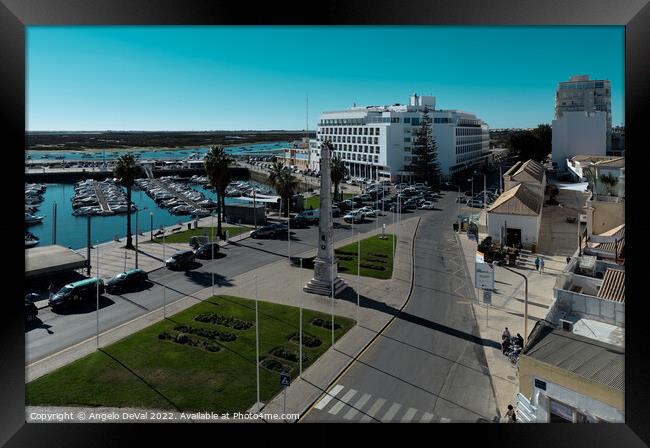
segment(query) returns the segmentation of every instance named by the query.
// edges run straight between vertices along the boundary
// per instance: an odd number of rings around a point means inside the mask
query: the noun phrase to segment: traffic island
[[[74,362],[26,384],[26,404],[30,406],[71,406],[163,409],[175,411],[230,412],[244,412],[256,403],[256,348],[255,301],[238,297],[221,295],[212,297]],[[299,308],[259,301],[260,401],[266,403],[278,394],[282,388],[278,379],[281,372],[296,378],[299,372]],[[303,309],[303,371],[315,362],[331,345],[331,315]],[[334,316],[335,341],[356,324],[352,319]]]

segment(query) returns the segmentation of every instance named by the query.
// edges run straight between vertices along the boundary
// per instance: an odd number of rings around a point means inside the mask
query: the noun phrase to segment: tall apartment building
[[[604,80],[590,80],[587,75],[572,76],[568,82],[560,82],[556,91],[555,108],[555,118],[552,123],[553,133],[552,149],[553,161],[557,163],[560,171],[566,171],[566,160],[576,155],[588,154],[593,155],[606,155],[611,146],[612,136],[611,101],[611,88],[610,81]]]
[[[432,132],[437,144],[440,167],[443,178],[447,178],[455,173],[484,162],[489,156],[489,129],[487,124],[472,114],[456,110],[435,110],[435,97],[412,94],[407,105],[353,107],[342,111],[323,112],[318,123],[317,138],[310,143],[312,169],[319,169],[318,164],[321,143],[326,140],[332,141],[336,155],[344,160],[351,175],[371,178],[397,180],[409,179],[413,174],[411,166],[413,160],[412,145],[426,108],[432,119]]]

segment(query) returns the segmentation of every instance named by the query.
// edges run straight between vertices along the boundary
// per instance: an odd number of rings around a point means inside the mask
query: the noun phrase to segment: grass
[[[256,402],[255,325],[239,330],[221,325],[195,321],[194,317],[202,313],[216,313],[255,323],[255,301],[220,294],[85,357],[35,380],[26,385],[26,401],[28,405],[133,407],[221,412],[246,411]],[[278,346],[297,354],[299,348],[296,342],[289,341],[289,337],[299,330],[299,308],[259,301],[260,359],[274,359],[284,364],[292,378],[296,378],[299,370],[298,362],[275,357],[269,353]],[[237,339],[230,342],[215,341],[220,348],[219,352],[212,352],[196,347],[159,339],[161,332],[178,333],[173,330],[177,325],[189,325],[194,328],[211,329],[235,334]],[[303,362],[304,370],[329,348],[331,341],[331,330],[310,323],[316,317],[327,319],[329,315],[303,309],[303,344],[307,335],[322,340],[321,346],[310,348],[304,346],[303,353],[308,359]],[[260,399],[266,403],[281,390],[278,372],[260,367]],[[336,316],[334,321],[342,327],[334,331],[337,340],[355,324],[353,320]],[[198,340],[208,340],[197,336]]]
[[[379,234],[360,241],[360,275],[380,279],[388,279],[392,277],[393,263],[393,245],[395,241],[393,234],[386,234],[386,239],[381,239]],[[342,273],[356,275],[358,263],[357,260],[357,242],[335,249],[335,254],[338,259],[338,271]]]
[[[315,195],[305,199],[304,204],[304,209],[306,210],[310,209],[310,205],[313,209],[317,209],[320,208],[320,197],[319,195]],[[343,200],[348,199],[354,196],[354,194],[350,193],[343,193]]]
[[[198,227],[198,228],[179,232],[165,236],[165,243],[189,243],[192,236],[200,236],[207,235],[209,239],[212,235],[210,227]],[[222,226],[222,230],[227,229],[229,238],[233,237],[251,230],[253,229],[246,227],[230,227]],[[153,243],[162,243],[162,237],[154,237]],[[215,225],[214,230],[214,238],[217,239],[217,228]],[[147,243],[151,242],[149,239]]]

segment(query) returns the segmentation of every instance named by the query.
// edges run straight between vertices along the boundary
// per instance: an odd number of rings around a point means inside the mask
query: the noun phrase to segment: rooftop
[[[524,351],[524,355],[542,362],[570,372],[585,378],[622,391],[624,390],[624,348],[579,334],[563,330],[544,320],[540,320],[535,326]],[[592,327],[589,322],[584,322],[580,325],[574,325],[578,332],[586,334],[589,328],[594,328],[592,320]]]
[[[539,183],[543,182],[545,170],[543,165],[531,159],[522,164],[518,170],[513,174],[511,176],[512,179],[523,182],[528,181],[535,181]]]
[[[608,268],[605,273],[602,284],[599,290],[597,297],[618,302],[625,302],[625,271]]]
[[[542,204],[541,198],[522,183],[508,190],[499,196],[487,209],[488,213],[519,215],[530,216],[535,216],[540,213]]]

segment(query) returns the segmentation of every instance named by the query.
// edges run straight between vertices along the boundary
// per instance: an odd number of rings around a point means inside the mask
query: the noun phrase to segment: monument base
[[[322,281],[315,279],[311,279],[303,288],[304,292],[326,296],[332,296],[332,281],[328,282]],[[348,287],[347,283],[340,277],[336,277],[334,281],[334,292],[335,296]]]

